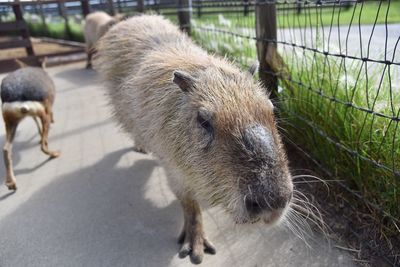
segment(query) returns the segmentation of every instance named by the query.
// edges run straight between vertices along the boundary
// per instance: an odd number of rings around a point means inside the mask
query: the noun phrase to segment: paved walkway
[[[61,157],[50,161],[41,151],[38,144],[39,140],[33,120],[28,119],[20,124],[14,144],[14,166],[19,190],[11,194],[4,185],[0,186],[0,267],[46,266],[191,266],[189,259],[179,259],[177,255],[178,247],[176,239],[182,225],[183,219],[179,204],[170,191],[163,170],[151,156],[139,154],[132,151],[132,142],[113,124],[96,72],[83,69],[84,63],[48,69],[56,84],[55,123],[50,132],[50,149],[61,150]],[[328,243],[317,237],[310,247],[287,230],[278,228],[267,230],[252,226],[246,229],[231,226],[218,209],[209,209],[204,211],[206,232],[217,247],[217,256],[206,255],[201,266],[353,266],[350,257],[342,251],[329,247]],[[1,121],[0,130],[0,144],[4,144],[4,127]],[[1,162],[0,172],[4,174],[4,166]]]

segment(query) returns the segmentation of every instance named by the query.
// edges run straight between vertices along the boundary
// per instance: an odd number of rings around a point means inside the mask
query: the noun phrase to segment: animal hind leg
[[[95,50],[91,47],[87,47],[86,51],[87,55],[87,60],[86,69],[92,69],[92,56],[94,51],[92,50]]]
[[[3,115],[5,123],[6,133],[6,141],[3,150],[4,161],[6,169],[6,179],[5,183],[9,190],[17,190],[15,175],[14,176],[12,157],[12,142],[15,136],[16,131],[19,121],[14,121],[6,119],[6,116]]]
[[[40,125],[36,116],[34,116],[32,117],[37,127],[39,135],[42,136],[42,130]]]
[[[41,150],[46,154],[50,156],[51,158],[55,158],[59,156],[60,154],[59,152],[55,151],[49,151],[48,146],[48,136],[49,132],[50,124],[51,119],[49,114],[45,113],[44,113],[40,115],[40,117],[42,125],[41,146]]]

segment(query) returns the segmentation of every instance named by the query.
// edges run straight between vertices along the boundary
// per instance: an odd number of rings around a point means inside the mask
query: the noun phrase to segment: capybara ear
[[[195,78],[194,78],[189,74],[183,71],[182,71],[177,70],[173,72],[174,77],[173,78],[173,82],[178,85],[181,90],[185,92],[189,92],[192,91],[195,86]]]
[[[253,63],[249,68],[248,72],[249,72],[251,76],[254,76],[255,74],[258,70],[259,66],[259,62],[257,61]]]

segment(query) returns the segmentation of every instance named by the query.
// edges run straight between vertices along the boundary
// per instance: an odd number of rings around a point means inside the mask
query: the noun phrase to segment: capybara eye
[[[208,119],[204,118],[199,112],[197,119],[197,120],[201,127],[207,131],[207,132],[211,133],[213,130],[211,123]]]

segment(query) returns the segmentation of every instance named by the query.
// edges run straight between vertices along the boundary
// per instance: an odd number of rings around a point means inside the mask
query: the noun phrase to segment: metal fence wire
[[[78,0],[78,6],[88,2],[92,10],[104,9],[106,1],[110,12],[115,9],[120,12],[147,11],[152,10],[180,23],[182,28],[190,32],[193,39],[207,50],[227,57],[244,67],[250,66],[258,57],[260,64],[259,78],[264,82],[274,99],[280,125],[285,139],[318,165],[325,175],[333,176],[339,186],[366,205],[365,211],[378,222],[385,237],[396,239],[400,243],[400,62],[399,50],[400,34],[399,18],[400,0],[338,0],[334,1],[280,0],[255,1],[169,0],[142,1],[128,0],[88,1]],[[74,3],[66,3],[67,15],[74,15],[78,10]],[[48,2],[43,8],[49,12],[57,12],[57,5]],[[23,5],[26,12],[37,12],[32,3]],[[399,254],[388,261],[400,264]],[[192,11],[192,17],[186,15],[187,11]]]
[[[267,85],[274,95],[285,139],[308,155],[330,175],[340,179],[337,184],[367,204],[373,216],[383,224],[387,232],[395,238],[399,237],[400,199],[400,59],[399,53],[400,25],[393,23],[400,7],[400,1],[329,1],[322,1],[208,1],[193,1],[192,37],[210,51],[226,56],[244,66],[248,65],[258,57],[261,63],[260,78],[268,80]],[[267,25],[261,32],[270,31],[267,36],[260,33],[259,24],[265,23],[263,12],[268,12]],[[263,54],[256,50],[258,46],[265,46],[272,53]]]

